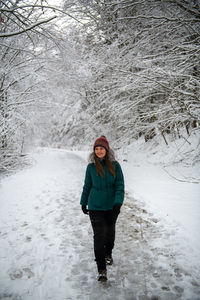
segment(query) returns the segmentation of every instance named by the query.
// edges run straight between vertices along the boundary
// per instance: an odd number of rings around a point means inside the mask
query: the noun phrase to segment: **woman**
[[[115,226],[117,218],[120,212],[120,208],[124,199],[124,180],[122,171],[119,163],[115,161],[113,151],[110,149],[109,144],[105,136],[102,136],[96,140],[94,144],[93,151],[90,156],[90,162],[87,166],[84,185],[80,203],[82,206],[82,212],[89,215],[94,234],[94,250],[95,258],[99,275],[98,276],[98,281],[106,281],[107,279],[106,264],[113,264],[112,254],[115,238]]]

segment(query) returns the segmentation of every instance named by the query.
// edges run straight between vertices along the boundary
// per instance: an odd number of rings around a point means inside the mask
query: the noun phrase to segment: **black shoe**
[[[112,265],[113,264],[113,260],[112,255],[106,255],[105,258],[107,266],[108,265]]]
[[[106,282],[107,280],[107,274],[106,270],[100,270],[99,273],[98,277],[98,281],[102,282]]]

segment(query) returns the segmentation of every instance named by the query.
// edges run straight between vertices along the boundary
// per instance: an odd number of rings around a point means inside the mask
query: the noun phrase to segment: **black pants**
[[[114,246],[115,236],[115,226],[118,215],[114,214],[112,210],[106,211],[100,211],[91,210],[89,213],[90,219],[92,226],[94,234],[94,252],[98,270],[105,270],[106,266],[105,255],[110,255]]]

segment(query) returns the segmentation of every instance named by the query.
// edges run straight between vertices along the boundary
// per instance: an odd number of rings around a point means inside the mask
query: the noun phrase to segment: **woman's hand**
[[[82,209],[83,213],[88,215],[89,214],[89,210],[87,209],[86,205],[82,205]]]
[[[115,204],[113,207],[113,212],[116,216],[117,215],[121,212],[120,211],[121,206],[119,204]]]

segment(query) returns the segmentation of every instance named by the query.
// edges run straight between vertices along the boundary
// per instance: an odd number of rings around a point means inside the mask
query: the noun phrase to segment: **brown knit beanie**
[[[95,141],[94,146],[94,150],[95,148],[95,147],[99,146],[104,147],[108,152],[109,150],[109,143],[104,135],[103,135]]]

